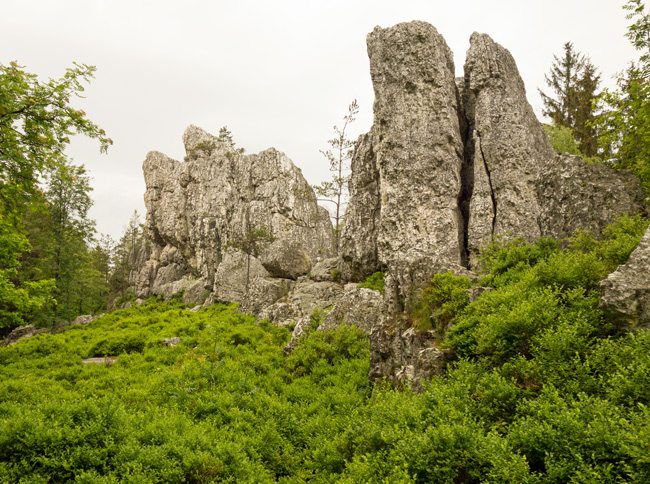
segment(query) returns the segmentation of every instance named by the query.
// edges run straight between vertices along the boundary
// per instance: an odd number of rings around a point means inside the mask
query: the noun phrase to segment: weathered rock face
[[[39,334],[51,332],[47,329],[37,329],[34,324],[30,324],[25,326],[20,326],[16,328],[0,342],[0,346],[10,346],[14,344],[23,339],[30,338]]]
[[[346,291],[327,314],[317,329],[323,331],[335,329],[339,326],[344,325],[353,325],[369,334],[373,327],[379,324],[383,321],[385,315],[385,311],[383,299],[379,291],[375,291],[367,288],[352,288]]]
[[[340,284],[332,282],[315,282],[308,280],[303,280],[297,282],[290,292],[273,304],[266,307],[259,313],[258,319],[267,319],[271,322],[277,325],[286,325],[295,324],[302,318],[308,317],[316,308],[325,309],[333,305],[343,293],[344,287]]]
[[[310,270],[312,266],[311,259],[300,243],[284,240],[280,240],[271,244],[269,248],[265,250],[260,259],[263,266],[273,277],[277,277],[291,279],[296,279],[300,276],[307,274]]]
[[[525,88],[512,55],[487,35],[473,33],[466,61],[464,78],[455,79],[449,48],[433,27],[422,22],[410,22],[387,29],[376,28],[368,37],[368,50],[375,93],[374,124],[369,133],[358,138],[349,186],[350,198],[341,240],[341,265],[344,279],[358,280],[377,270],[388,271],[386,294],[392,310],[406,309],[414,287],[431,277],[430,271],[410,271],[412,267],[437,265],[457,271],[458,266],[473,267],[481,248],[496,234],[505,238],[521,237],[530,241],[540,236],[567,237],[579,229],[600,230],[619,214],[644,212],[639,184],[632,177],[567,156],[556,155],[526,98]]]
[[[422,381],[443,372],[446,362],[444,353],[435,346],[435,331],[418,331],[411,327],[403,320],[399,318],[386,323],[375,325],[370,334],[371,363],[370,380],[375,381],[385,380],[400,388],[410,384],[415,390],[419,390]]]
[[[540,209],[536,195],[537,177],[555,157],[555,152],[526,98],[526,91],[515,62],[509,51],[496,43],[488,35],[475,33],[471,37],[465,65],[465,85],[463,91],[463,103],[468,126],[465,162],[469,164],[467,174],[474,177],[465,182],[472,184],[467,231],[469,253],[478,254],[480,247],[487,243],[492,235],[514,234],[531,241],[542,234],[538,223]]]
[[[350,182],[350,200],[341,238],[341,253],[345,278],[360,279],[401,259],[408,250],[416,248],[422,253],[432,253],[447,261],[461,263],[459,229],[462,225],[457,202],[459,192],[463,147],[459,124],[457,92],[452,54],[446,43],[434,27],[423,22],[411,22],[386,29],[376,28],[368,37],[367,42],[375,97],[373,129],[359,139],[352,163],[352,176]]]
[[[650,328],[650,229],[648,229],[637,247],[632,253],[627,261],[600,283],[601,300],[600,305],[606,315],[622,327],[634,329]]]
[[[344,292],[340,293],[331,307],[325,306],[319,306],[321,320],[316,328],[311,315],[305,314],[297,320],[290,341],[284,349],[286,355],[296,348],[303,337],[315,329],[321,331],[333,330],[343,325],[352,325],[369,334],[375,326],[381,325],[385,316],[385,311],[383,299],[379,291],[356,287],[356,284],[350,284],[344,288]]]
[[[421,22],[410,22],[387,29],[376,28],[367,39],[373,85],[375,92],[374,123],[370,131],[357,141],[349,186],[350,198],[341,236],[340,264],[344,280],[358,280],[378,270],[386,271],[384,297],[386,312],[391,315],[410,310],[422,287],[434,274],[448,271],[468,275],[466,270],[476,264],[481,248],[495,235],[506,239],[520,237],[530,241],[540,236],[567,237],[582,229],[599,232],[621,213],[633,214],[645,211],[639,183],[632,177],[601,166],[589,165],[579,158],[556,154],[526,98],[525,88],[512,55],[485,34],[472,34],[463,78],[454,79],[454,67],[448,47],[433,27]],[[439,368],[441,354],[427,343],[425,336],[400,328],[399,332],[374,330],[370,348],[373,353],[372,375],[394,379],[395,372],[412,381],[419,380],[420,368]],[[421,350],[426,357],[427,364],[418,363]]]
[[[147,209],[146,229],[151,243],[149,250],[135,256],[143,260],[130,277],[137,295],[141,297],[164,292],[173,283],[186,277],[188,287],[196,278],[203,278],[207,287],[213,287],[218,300],[241,301],[252,279],[276,275],[294,277],[299,273],[308,271],[312,261],[331,256],[333,244],[332,226],[326,210],[318,206],[313,191],[300,172],[286,156],[272,148],[259,154],[243,155],[230,145],[194,126],[189,126],[183,137],[187,155],[184,162],[178,162],[158,152],[149,152],[143,166],[146,185],[145,202]],[[291,267],[284,267],[282,258],[270,261],[271,274],[261,265],[259,258],[273,241],[301,255],[300,264],[290,257]],[[219,266],[228,261],[227,274]],[[286,251],[275,253],[279,257],[286,256]],[[230,277],[236,268],[236,277]]]
[[[620,214],[646,213],[643,191],[636,177],[629,173],[612,170],[600,164],[587,164],[578,156],[564,154],[556,156],[536,181],[536,186],[540,208],[539,225],[543,235],[559,239],[573,235],[579,229],[585,230],[598,234]]]

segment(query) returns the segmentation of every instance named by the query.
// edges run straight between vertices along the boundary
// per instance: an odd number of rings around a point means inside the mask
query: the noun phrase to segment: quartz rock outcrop
[[[638,180],[633,174],[608,168],[599,164],[588,164],[577,155],[558,155],[546,166],[546,170],[537,177],[536,184],[537,194],[540,205],[539,226],[542,234],[557,239],[571,236],[579,229],[598,234],[620,214],[647,214],[644,204],[644,195]]]
[[[331,256],[333,245],[332,227],[327,211],[317,205],[313,190],[287,156],[272,148],[258,154],[242,155],[232,144],[191,125],[182,136],[187,154],[184,162],[178,162],[158,152],[149,152],[143,166],[146,185],[145,202],[147,209],[146,229],[150,246],[133,255],[137,260],[136,269],[131,273],[131,281],[137,296],[144,297],[189,287],[198,279],[215,294],[208,300],[243,301],[251,282],[257,277],[295,277],[308,271],[313,262]],[[267,262],[268,272],[260,260],[268,246],[281,247]],[[301,255],[299,263],[292,257],[287,258],[287,253]],[[196,287],[194,292],[201,294],[201,287]]]
[[[627,261],[600,283],[601,300],[600,305],[607,316],[621,326],[630,329],[650,328],[650,229],[648,229],[637,247],[632,253]]]
[[[385,29],[377,28],[366,37],[375,97],[373,127],[357,140],[349,185],[350,198],[343,226],[339,262],[344,280],[357,281],[376,271],[385,271],[384,302],[389,316],[410,310],[420,291],[435,273],[451,271],[469,276],[481,249],[493,237],[534,239],[541,236],[565,238],[582,229],[599,232],[620,214],[645,213],[640,185],[633,177],[598,165],[588,165],[581,158],[556,154],[527,100],[525,88],[511,53],[484,34],[472,34],[462,78],[454,78],[454,67],[448,47],[434,27],[422,22],[409,22]],[[437,368],[442,358],[433,347],[418,343],[423,335],[409,334],[406,327],[397,331],[384,324],[372,329],[373,377],[395,378],[395,372],[417,381],[420,367]],[[421,350],[430,364],[417,364]]]
[[[359,288],[354,284],[350,284],[335,299],[331,301],[333,305],[328,305],[313,306],[319,310],[310,315],[305,315],[296,321],[290,342],[284,350],[287,355],[300,343],[301,338],[315,329],[319,331],[333,330],[343,325],[352,325],[369,334],[374,327],[381,325],[386,315],[383,299],[380,292],[366,288]]]
[[[621,213],[633,214],[645,211],[639,183],[632,177],[597,165],[589,165],[580,159],[556,154],[527,100],[525,88],[511,53],[486,35],[475,33],[471,36],[463,78],[454,78],[454,67],[448,47],[434,27],[422,22],[409,22],[386,29],[376,28],[367,38],[371,75],[375,92],[374,123],[370,131],[357,140],[349,185],[350,199],[342,231],[340,261],[344,280],[359,280],[377,270],[387,271],[386,296],[392,311],[407,309],[415,287],[431,278],[431,271],[411,271],[412,267],[437,266],[459,272],[459,266],[472,268],[482,246],[495,235],[507,238],[521,237],[530,241],[540,236],[567,237],[579,229],[600,230]]]
[[[481,247],[487,243],[493,235],[515,234],[530,241],[542,235],[538,222],[540,209],[536,194],[537,177],[555,157],[555,153],[543,129],[526,98],[526,91],[515,62],[510,52],[495,42],[488,35],[475,33],[471,37],[465,65],[465,84],[463,90],[463,104],[467,121],[467,132],[465,149],[468,179],[464,182],[471,185],[468,212],[467,241],[469,253],[476,255]]]
[[[406,252],[431,255],[446,262],[461,263],[461,229],[463,225],[458,208],[457,198],[461,188],[460,173],[463,157],[463,142],[461,138],[457,90],[455,82],[453,56],[445,41],[432,25],[422,22],[411,22],[386,29],[376,28],[367,38],[371,74],[375,95],[373,129],[357,141],[350,180],[350,201],[342,231],[341,246],[344,278],[358,280],[378,270],[390,267],[405,257]],[[406,299],[405,290],[396,286],[389,291],[401,299]]]
[[[445,354],[435,346],[435,334],[434,330],[420,331],[415,329],[404,319],[398,318],[391,322],[374,326],[370,334],[371,368],[369,377],[371,381],[387,380],[399,388],[411,384],[415,390],[419,389],[422,381],[443,372],[446,362]]]
[[[10,346],[17,343],[20,340],[33,337],[39,334],[48,333],[51,331],[45,328],[41,329],[37,329],[34,324],[30,324],[25,326],[19,326],[16,328],[0,342],[0,346]]]

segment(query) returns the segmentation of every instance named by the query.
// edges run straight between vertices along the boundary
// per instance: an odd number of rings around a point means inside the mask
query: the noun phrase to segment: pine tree
[[[575,123],[573,127],[573,133],[579,144],[580,152],[587,157],[591,157],[596,156],[598,152],[597,131],[594,123],[597,118],[599,108],[597,100],[599,95],[597,91],[600,83],[600,77],[595,66],[587,59],[584,65],[581,75],[576,84],[576,90]]]

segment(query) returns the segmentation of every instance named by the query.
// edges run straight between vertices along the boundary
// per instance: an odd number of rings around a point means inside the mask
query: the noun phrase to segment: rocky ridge
[[[251,286],[273,278],[293,280],[309,271],[313,263],[332,255],[333,242],[332,227],[327,211],[317,205],[315,194],[299,170],[286,155],[272,148],[257,154],[243,155],[233,145],[191,125],[182,136],[187,154],[183,163],[155,151],[148,154],[143,166],[146,185],[145,202],[147,209],[146,232],[149,243],[132,254],[136,268],[131,275],[131,283],[138,297],[145,298],[153,294],[169,294],[187,289],[198,299],[244,303]],[[289,287],[289,281],[280,286]]]
[[[645,212],[640,184],[630,175],[586,163],[578,157],[555,154],[526,97],[525,88],[511,53],[484,34],[472,34],[463,77],[457,80],[451,50],[434,27],[424,22],[409,22],[385,29],[376,27],[367,40],[374,94],[374,126],[357,140],[349,185],[350,198],[342,229],[339,260],[325,259],[332,256],[332,228],[326,211],[318,206],[312,189],[287,157],[273,148],[256,155],[242,155],[229,144],[191,125],[183,137],[187,154],[183,163],[156,152],[149,153],[143,167],[146,181],[147,229],[150,243],[132,254],[136,267],[130,278],[138,297],[184,291],[189,302],[239,301],[241,307],[275,323],[295,326],[290,350],[314,326],[312,313],[322,310],[328,313],[317,329],[332,328],[339,324],[359,324],[371,334],[372,376],[402,383],[417,380],[440,369],[444,359],[429,336],[415,332],[400,317],[435,273],[451,271],[472,277],[471,270],[482,247],[491,237],[535,239],[540,236],[566,237],[581,229],[600,231],[619,214]],[[385,291],[369,293],[329,280],[337,265],[345,282],[356,282],[377,271],[385,272]]]

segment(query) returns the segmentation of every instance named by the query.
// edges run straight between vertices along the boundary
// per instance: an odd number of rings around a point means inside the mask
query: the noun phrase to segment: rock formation
[[[209,293],[208,302],[241,302],[241,307],[275,323],[295,325],[293,344],[314,325],[309,316],[315,310],[335,306],[323,327],[345,321],[371,328],[372,378],[419,380],[423,374],[441,369],[444,359],[430,337],[407,327],[393,327],[435,273],[451,271],[469,276],[482,247],[494,236],[532,240],[540,236],[567,237],[581,229],[599,232],[618,214],[645,213],[640,185],[633,176],[586,163],[577,156],[556,155],[526,98],[525,88],[512,55],[487,35],[473,33],[462,78],[456,78],[451,50],[434,27],[424,22],[411,22],[384,29],[378,27],[366,38],[375,98],[373,127],[357,140],[349,185],[350,198],[342,229],[338,265],[345,282],[360,280],[377,271],[385,272],[384,297],[352,291],[330,280],[337,263],[332,257],[333,231],[326,210],[317,206],[315,195],[298,170],[285,155],[273,149],[244,157],[231,145],[191,125],[183,135],[187,157],[180,163],[156,152],[149,153],[144,164],[149,245],[131,254],[138,268],[130,277],[139,298],[156,293],[170,294],[185,288],[187,302],[198,303]],[[610,307],[644,325],[648,306],[644,295],[633,309],[613,291]],[[634,291],[646,291],[641,282],[633,282]],[[358,302],[366,311],[349,306]]]
[[[598,165],[588,165],[578,157],[556,154],[527,100],[525,88],[512,55],[485,34],[472,34],[463,78],[455,79],[451,53],[436,29],[424,22],[409,22],[386,29],[376,28],[367,38],[371,75],[375,92],[374,123],[369,132],[357,140],[349,186],[350,198],[341,236],[341,269],[345,280],[358,280],[378,270],[385,271],[385,304],[389,315],[408,310],[424,284],[436,273],[450,270],[464,275],[475,264],[481,249],[492,237],[534,239],[540,236],[567,237],[582,229],[599,232],[620,213],[632,214],[645,212],[640,184],[633,177]],[[406,333],[385,322],[372,329],[373,377],[395,378],[395,370],[418,380],[418,357],[413,351],[430,353],[434,350],[415,343],[420,338]]]
[[[341,250],[344,278],[358,280],[378,270],[389,269],[409,253],[410,260],[433,255],[441,260],[461,264],[461,243],[459,239],[462,223],[457,201],[461,186],[460,173],[463,156],[463,144],[460,131],[458,101],[452,53],[442,37],[433,26],[423,22],[413,22],[388,29],[376,28],[367,38],[371,74],[375,95],[373,129],[359,140],[352,163],[352,176],[350,182],[350,200],[341,236]],[[395,286],[396,297],[406,298]]]
[[[191,125],[182,137],[187,155],[184,162],[178,162],[158,152],[149,152],[143,166],[146,185],[145,202],[147,209],[146,231],[151,245],[134,254],[137,269],[131,274],[131,282],[138,297],[145,297],[155,294],[178,292],[192,286],[194,295],[211,291],[213,301],[243,301],[255,278],[294,278],[309,271],[311,264],[332,254],[333,239],[332,228],[327,211],[317,205],[315,194],[300,172],[284,154],[272,148],[258,154],[244,155],[228,143]],[[269,254],[264,261],[260,259],[268,249]]]
[[[422,279],[402,284],[411,275],[399,267],[433,265],[445,268],[472,267],[481,248],[494,235],[532,240],[540,236],[567,237],[579,229],[600,230],[618,214],[644,212],[641,188],[632,177],[600,166],[587,164],[579,158],[556,155],[527,100],[525,88],[511,53],[484,34],[472,34],[463,78],[454,79],[454,67],[448,47],[434,27],[422,22],[409,22],[386,29],[375,28],[367,40],[375,96],[374,123],[370,131],[357,141],[349,187],[350,200],[341,238],[341,261],[344,278],[357,281],[377,270],[388,270],[389,297],[403,300],[398,310],[406,304],[413,285],[431,278],[431,274],[421,270]]]
[[[471,255],[477,255],[481,247],[487,243],[493,235],[513,234],[531,241],[542,235],[538,223],[540,208],[536,195],[536,185],[538,174],[546,170],[548,163],[555,158],[555,152],[526,98],[526,91],[511,53],[484,34],[473,33],[470,39],[470,47],[467,53],[463,94],[464,116],[467,120],[466,152],[467,178],[464,182],[468,185],[469,201],[467,232],[467,249]]]
[[[620,266],[604,280],[600,282],[601,301],[600,306],[608,317],[620,326],[629,329],[645,329],[650,328],[650,229],[648,229],[637,247],[632,253],[626,263]]]
[[[542,234],[557,239],[571,236],[578,230],[586,230],[599,235],[619,214],[648,214],[644,205],[644,196],[638,180],[633,174],[622,171],[613,170],[599,164],[586,164],[579,155],[557,155],[547,166],[546,171],[540,174],[535,183],[540,206],[539,226]]]
[[[436,337],[434,330],[419,331],[412,327],[403,319],[398,319],[387,325],[375,325],[370,333],[371,367],[369,377],[371,381],[378,382],[384,380],[390,382],[400,389],[412,383],[414,390],[419,389],[421,381],[442,373],[446,362],[445,354],[435,346]]]

